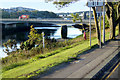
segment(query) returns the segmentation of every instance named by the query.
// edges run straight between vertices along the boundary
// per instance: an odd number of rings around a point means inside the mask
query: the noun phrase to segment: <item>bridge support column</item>
[[[61,37],[64,39],[68,38],[67,37],[67,25],[63,25],[65,26],[61,26]]]
[[[86,14],[87,13],[83,12],[83,19],[86,19]]]

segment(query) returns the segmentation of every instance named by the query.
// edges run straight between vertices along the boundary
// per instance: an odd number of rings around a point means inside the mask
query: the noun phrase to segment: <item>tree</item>
[[[107,18],[109,22],[110,26],[110,37],[111,39],[115,39],[115,34],[116,26],[119,24],[120,25],[120,8],[119,10],[120,6],[120,1],[118,2],[106,2],[106,12]],[[119,27],[119,33],[120,31],[120,26]]]
[[[119,22],[120,20],[120,9],[119,11],[120,5],[120,1],[118,2],[108,2],[107,0],[106,5],[107,10],[106,13],[107,17],[109,21],[110,27],[110,32],[111,30],[110,35],[110,37],[111,39],[115,39],[115,29],[118,23],[119,23],[119,32],[120,32],[120,22]],[[98,22],[97,20],[96,7],[92,7],[94,16],[95,23],[96,31],[98,42],[99,45],[100,43],[100,32]],[[52,3],[58,5],[56,6],[62,8],[67,5],[74,2],[75,2],[80,0],[70,0],[72,1],[69,0],[69,2],[59,2],[55,1]],[[115,6],[119,6],[117,8],[113,7]],[[51,1],[53,0],[49,0],[47,1]],[[116,16],[117,14],[117,18]]]
[[[19,18],[19,16],[24,15],[30,15],[30,18],[61,18],[59,16],[52,12],[44,11],[37,11],[39,10],[31,11],[23,10],[21,11],[9,12],[2,10],[2,14],[0,14],[2,17],[3,18]]]
[[[71,17],[73,17],[73,19],[72,19],[75,24],[76,20],[80,20],[81,23],[82,21],[82,20],[78,13],[75,14],[75,16],[72,12]]]
[[[9,18],[10,16],[11,15],[7,12],[2,10],[1,14],[0,14],[2,17],[3,18]]]
[[[98,39],[98,45],[100,44],[100,31],[99,31],[99,25],[98,25],[98,21],[97,21],[97,14],[96,14],[96,10],[95,7],[92,7],[93,10],[93,13],[94,13],[94,20],[95,20],[96,34],[97,34],[97,39]],[[57,2],[57,1],[54,1],[53,4],[56,4],[57,5],[57,7],[61,7],[58,9],[62,8],[67,5],[80,0],[71,0],[71,1],[69,0],[69,2]],[[50,0],[51,2],[52,0]],[[74,16],[74,17],[76,17]],[[49,1],[49,0],[48,0]],[[75,19],[75,18],[74,18]],[[75,20],[74,21],[75,21]]]
[[[119,1],[117,8],[117,17],[120,17],[120,3]],[[118,25],[119,29],[119,36],[120,34],[120,20]]]
[[[34,45],[40,45],[42,42],[42,34],[37,33],[37,29],[36,31],[33,27],[33,25],[29,26],[31,27],[29,35],[28,34],[29,39],[23,43],[24,42],[21,43],[20,48],[23,50],[29,50],[33,48],[34,47],[36,46]]]
[[[95,25],[96,29],[96,33],[98,41],[98,45],[100,45],[100,32],[98,22],[97,18],[96,9],[95,7],[92,7],[94,16]]]

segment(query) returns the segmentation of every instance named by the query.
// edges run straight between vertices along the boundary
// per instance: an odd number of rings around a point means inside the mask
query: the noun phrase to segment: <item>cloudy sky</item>
[[[56,13],[63,12],[71,12],[86,11],[90,9],[86,6],[85,5],[87,1],[88,0],[81,0],[77,2],[71,4],[67,7],[61,8],[63,9],[58,10],[58,8],[56,8],[54,4],[51,2],[45,3],[45,1],[43,0],[0,0],[0,8],[4,8],[19,7],[23,7],[36,9],[42,11],[51,11]]]

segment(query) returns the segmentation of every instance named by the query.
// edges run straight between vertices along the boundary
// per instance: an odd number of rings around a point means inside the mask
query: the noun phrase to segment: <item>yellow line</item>
[[[107,77],[105,80],[107,80],[118,67],[119,67],[120,63],[120,61],[118,64],[113,70]]]
[[[108,71],[110,71],[113,67],[114,66],[116,65],[114,64]],[[106,78],[104,77],[108,74],[106,74],[100,79],[103,80],[103,78]]]
[[[108,71],[112,69],[114,65],[115,67],[116,63],[115,63]],[[103,78],[108,74],[106,74],[100,79],[103,80]],[[119,58],[118,62],[119,60],[120,60]],[[118,64],[119,64],[120,63],[118,63]]]

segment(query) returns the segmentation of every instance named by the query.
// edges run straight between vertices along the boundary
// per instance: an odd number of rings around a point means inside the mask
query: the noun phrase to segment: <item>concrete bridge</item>
[[[16,22],[19,23],[27,23],[29,26],[29,23],[35,23],[33,24],[37,23],[41,23],[52,24],[57,25],[61,25],[65,24],[63,25],[76,24],[72,22],[74,21],[70,20],[65,20],[61,18],[50,18],[48,19],[0,19],[0,21],[6,23],[4,22],[9,22],[13,23],[11,22],[16,23]],[[89,20],[83,20],[82,24],[83,23],[84,23],[88,24],[89,22]],[[76,23],[82,23],[80,21],[76,21]],[[94,20],[90,21],[93,23],[94,23]]]
[[[54,27],[66,25],[69,26],[70,25],[77,24],[81,23],[80,21],[76,21],[76,23],[72,23],[74,22],[71,20],[65,20],[61,18],[56,18],[58,19],[54,18],[49,18],[51,19],[0,19],[0,25],[3,25],[1,26],[0,27],[1,29],[2,27],[3,32],[6,32],[4,33],[11,31],[20,31],[21,29],[21,31],[25,30],[29,30],[31,25],[34,25],[34,27],[39,27],[37,26],[42,27]],[[83,22],[82,23],[89,24],[89,20],[83,20]],[[91,22],[94,23],[93,19]]]

